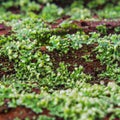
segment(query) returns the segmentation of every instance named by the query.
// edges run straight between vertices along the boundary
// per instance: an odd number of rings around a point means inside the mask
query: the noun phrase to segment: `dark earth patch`
[[[37,119],[39,115],[45,115],[49,117],[52,117],[49,112],[51,112],[49,110],[45,109],[43,109],[42,113],[37,114],[34,112],[29,108],[27,108],[23,106],[17,106],[16,108],[12,108],[8,107],[8,102],[10,102],[10,100],[9,99],[5,99],[4,101],[4,105],[2,106],[0,106],[0,120],[14,120],[15,118],[19,118],[21,120],[26,120],[24,119],[29,118],[31,120]]]
[[[10,74],[15,74],[14,66],[14,62],[11,61],[11,63],[8,58],[3,56],[0,56],[0,78],[4,76],[4,75],[7,76],[12,75]]]
[[[11,27],[8,27],[6,26],[2,23],[0,23],[0,35],[10,35],[11,33]]]
[[[64,64],[68,64],[71,66],[68,66],[68,70],[71,72],[73,71],[75,67],[77,67],[81,65],[83,66],[83,69],[84,73],[91,75],[93,77],[93,81],[90,82],[93,84],[97,83],[100,84],[99,77],[98,75],[104,71],[105,71],[106,67],[106,65],[102,65],[98,59],[96,57],[96,53],[93,51],[97,45],[98,44],[94,44],[88,45],[84,44],[81,49],[76,50],[70,49],[67,54],[61,54],[59,51],[55,50],[52,52],[48,52],[46,48],[44,47],[46,46],[41,47],[41,51],[44,53],[48,53],[46,54],[50,55],[51,60],[53,63],[55,69],[59,67],[59,63],[62,62],[66,63]],[[107,79],[103,79],[104,84],[106,84],[111,81],[110,80],[106,78]],[[87,60],[86,58],[87,56]]]
[[[103,20],[101,21],[74,21],[72,22],[82,28],[84,32],[88,34],[88,33],[93,32],[101,32],[99,31],[98,31],[97,27],[102,25],[106,26],[106,34],[114,34],[115,32],[115,28],[120,26],[120,20],[115,20],[117,21],[113,20],[106,20],[108,21]]]
[[[112,115],[112,113],[110,113],[102,120],[110,120],[110,119]],[[113,120],[120,120],[120,118],[113,118]]]
[[[50,26],[51,24],[52,29],[57,28],[60,24],[61,23],[66,20],[70,18],[70,16],[66,15],[64,16],[62,16],[62,17],[58,19],[53,22],[49,23]]]
[[[7,9],[7,11],[9,11],[13,13],[14,14],[20,14],[21,13],[20,8],[19,6],[13,6]]]
[[[102,34],[103,35],[114,34],[116,33],[115,28],[120,27],[120,20],[110,20],[104,21],[106,20],[96,21],[86,21],[83,20],[79,21],[73,21],[71,24],[71,26],[75,25],[77,27],[75,28],[68,27],[66,30],[66,34],[69,33],[74,33],[81,29],[87,34],[89,34],[91,32],[98,32]],[[61,28],[60,25],[63,21],[67,19],[67,16],[66,19],[61,18],[61,19],[56,20],[56,22],[54,21],[53,23],[49,23],[49,25],[50,25],[52,29]],[[97,27],[99,26],[104,26],[106,27],[104,31],[102,33]],[[117,32],[118,35],[120,32]],[[69,15],[68,17],[70,17]],[[59,32],[61,32],[60,30]]]
[[[54,117],[55,119],[56,120],[64,120],[62,118],[55,116],[51,115],[49,110],[45,109],[46,108],[42,109],[42,112],[38,114],[33,111],[29,108],[27,108],[23,106],[17,106],[16,108],[12,108],[8,107],[8,102],[10,102],[10,100],[9,99],[5,99],[4,101],[4,105],[2,106],[0,106],[0,120],[14,120],[15,118],[19,118],[21,120],[26,120],[24,119],[29,118],[29,120],[35,120],[41,115],[43,115],[51,118]]]
[[[32,88],[31,92],[34,92],[36,94],[40,94],[40,92],[41,92],[39,88],[33,87],[35,88]]]
[[[51,115],[50,115],[48,110],[44,109],[42,113],[41,114],[37,114],[30,109],[28,108],[26,108],[22,106],[19,106],[15,108],[6,108],[8,109],[5,108],[0,114],[0,120],[14,120],[15,118],[19,118],[21,120],[26,120],[24,119],[29,118],[31,120],[37,119],[39,115],[45,115],[49,117],[51,117]]]
[[[9,108],[7,104],[10,100],[9,99],[5,99],[4,102],[6,103],[2,106],[0,106],[0,120],[14,120],[15,118],[19,118],[21,120],[25,120],[27,118],[31,120],[33,120],[37,119],[40,115],[44,115],[48,117],[52,117],[50,118],[54,117],[55,119],[56,120],[63,120],[65,119],[55,116],[53,116],[51,115],[49,110],[45,109],[43,109],[42,113],[37,114],[34,112],[29,108],[27,108],[23,106],[18,106],[15,108]],[[112,114],[113,113],[109,113],[103,120],[109,120]],[[115,120],[119,120],[119,118],[114,118],[116,119],[112,119]]]

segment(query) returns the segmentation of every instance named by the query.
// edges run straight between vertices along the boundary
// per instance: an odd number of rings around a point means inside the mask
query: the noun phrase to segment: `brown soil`
[[[108,20],[107,21],[101,20],[103,21],[74,21],[73,23],[77,25],[83,29],[86,34],[87,32],[87,34],[91,32],[98,32],[97,28],[96,27],[100,25],[102,25],[106,26],[107,30],[107,34],[111,34],[110,33],[112,34],[116,32],[114,30],[115,28],[120,26],[120,20],[115,20],[117,21],[110,20],[112,21]]]
[[[31,120],[35,119],[40,115],[45,115],[49,117],[52,117],[49,112],[49,110],[45,109],[43,109],[42,113],[37,114],[30,109],[23,106],[19,106],[15,108],[12,108],[8,107],[8,102],[10,102],[10,100],[9,99],[5,99],[4,101],[4,105],[2,106],[0,106],[0,120],[14,120],[15,118],[19,118],[21,120],[25,120],[25,118],[29,118]]]
[[[11,63],[8,58],[3,56],[0,56],[0,64],[3,66],[0,66],[0,78],[4,76],[2,75],[8,76],[12,74],[15,74],[14,65],[14,64],[11,60]]]
[[[110,114],[109,112],[103,120],[111,120],[111,119],[110,119],[113,114],[112,111]],[[120,117],[117,117],[113,116],[116,118],[112,119],[112,120],[120,120]],[[116,105],[114,105],[114,108],[120,108],[120,106]]]
[[[56,116],[52,116],[50,113],[50,111],[44,108],[43,110],[42,108],[42,113],[37,114],[34,112],[29,108],[27,108],[23,106],[17,106],[16,108],[12,108],[8,107],[8,102],[10,102],[10,100],[9,99],[5,99],[4,101],[4,105],[2,106],[0,106],[0,120],[14,120],[15,118],[19,118],[21,120],[26,120],[24,119],[29,118],[31,120],[36,120],[40,115],[44,115],[48,117],[54,117],[55,119],[56,120],[64,120],[61,118]]]
[[[51,115],[50,115],[48,110],[44,109],[43,108],[43,112],[39,114],[37,114],[30,109],[28,108],[26,108],[22,106],[19,106],[15,108],[10,108],[4,107],[4,110],[0,112],[0,120],[14,120],[15,118],[19,118],[21,120],[25,120],[25,118],[30,118],[28,119],[33,120],[38,119],[36,118],[40,115],[45,115],[49,117],[51,117]]]
[[[9,11],[13,13],[14,14],[20,14],[20,7],[17,7],[13,6],[7,9],[7,11]]]
[[[66,30],[66,34],[69,33],[74,33],[81,29],[87,34],[89,34],[91,32],[100,32],[97,30],[97,26],[103,25],[106,26],[107,30],[106,29],[106,33],[102,33],[103,35],[106,34],[114,34],[115,32],[114,28],[115,30],[115,28],[120,26],[120,20],[115,20],[117,21],[113,20],[109,20],[105,21],[106,20],[96,21],[86,21],[80,20],[82,21],[73,21],[71,25],[76,25],[77,28],[71,28],[73,29],[69,28]],[[60,19],[56,20],[56,22],[48,24],[50,25],[52,29],[58,28],[62,28],[60,27],[60,23],[61,23],[66,19]]]
[[[51,24],[52,29],[57,28],[60,24],[61,23],[65,20],[69,19],[71,17],[67,15],[65,16],[64,16],[60,18],[49,24],[50,26]]]
[[[42,51],[47,51],[47,50],[46,46],[43,46],[39,49]]]
[[[39,88],[32,88],[31,92],[33,93],[34,92],[36,94],[40,94],[40,92],[41,92]]]
[[[100,25],[102,25],[106,26],[107,30],[106,33],[101,33],[101,35],[113,34],[115,33],[115,29],[116,27],[120,27],[120,20],[112,21],[113,20],[109,21],[111,20],[104,21],[106,20],[98,21],[82,21],[84,20],[78,21],[73,21],[71,25],[76,25],[76,27],[74,28],[70,27],[65,29],[60,27],[60,24],[65,20],[71,17],[69,16],[63,16],[63,17],[57,20],[52,23],[46,23],[51,26],[51,30],[52,28],[53,30],[57,28],[60,28],[60,30],[55,31],[57,32],[53,31],[53,34],[63,35],[65,34],[69,34],[67,33],[71,34],[76,33],[78,31],[82,30],[87,34],[89,34],[91,32],[99,32],[96,27]],[[9,27],[5,26],[2,22],[2,24],[0,24],[0,35],[10,35],[11,33],[11,27]],[[116,33],[119,34],[120,32]]]
[[[106,66],[101,64],[100,62],[96,57],[96,53],[93,51],[94,49],[97,45],[98,44],[85,45],[84,43],[83,47],[77,50],[70,49],[67,54],[60,54],[60,52],[59,51],[47,52],[44,46],[44,50],[41,52],[49,54],[55,68],[55,69],[59,67],[59,63],[62,62],[64,62],[66,64],[70,64],[70,66],[68,66],[68,70],[72,72],[74,70],[75,66],[75,63],[77,67],[78,66],[82,65],[84,70],[84,73],[89,74],[92,76],[93,76],[93,80],[95,80],[99,79],[98,75],[102,72],[105,71],[106,67]],[[104,83],[107,84],[110,80],[108,79],[103,79]],[[89,59],[87,62],[84,57],[86,55],[90,56],[89,57]],[[99,83],[101,82],[99,81],[94,81],[92,82],[93,84],[98,82]]]
[[[109,113],[103,120],[111,120],[110,118],[112,114],[113,113]],[[120,118],[114,118],[113,120],[120,120]]]
[[[39,114],[37,114],[30,109],[28,108],[26,108],[22,106],[17,106],[19,107],[13,108],[4,107],[2,111],[0,111],[0,120],[14,120],[15,118],[19,118],[21,120],[25,120],[25,118],[29,118],[30,120],[34,120],[38,118],[39,115],[45,115],[49,117],[53,117],[48,113],[50,112],[46,109],[43,109],[43,112]],[[108,115],[102,120],[110,120],[110,118],[111,114],[109,115]],[[63,118],[55,117],[55,120],[65,120]],[[116,118],[113,120],[120,120],[120,118]]]
[[[0,23],[0,35],[10,35],[11,31],[11,27],[8,27],[6,26],[2,23]]]
[[[23,106],[19,106],[15,108],[9,108],[7,105],[7,104],[10,100],[9,99],[5,99],[5,103],[4,105],[0,107],[0,120],[14,120],[15,118],[19,118],[21,120],[25,120],[27,118],[31,119],[29,120],[34,120],[38,118],[40,115],[44,115],[50,117],[54,117],[55,119],[56,120],[64,120],[64,119],[59,117],[50,115],[50,111],[46,109],[43,109],[42,113],[37,114],[30,109]],[[113,113],[108,114],[103,120],[111,120],[109,119],[112,114]],[[114,120],[120,120],[119,118],[115,118]]]

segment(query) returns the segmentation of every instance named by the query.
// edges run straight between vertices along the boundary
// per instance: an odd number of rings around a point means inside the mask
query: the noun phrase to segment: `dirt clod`
[[[14,66],[14,62],[11,61],[11,63],[8,58],[3,56],[0,56],[0,78],[4,76],[4,75],[7,76],[13,74],[15,74]]]
[[[8,27],[6,26],[2,23],[0,23],[0,35],[10,35],[11,33],[11,27]]]

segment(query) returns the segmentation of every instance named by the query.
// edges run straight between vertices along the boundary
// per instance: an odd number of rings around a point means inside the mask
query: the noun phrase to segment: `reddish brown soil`
[[[36,94],[40,94],[40,92],[41,92],[39,88],[34,88],[36,87],[32,88],[31,92],[34,92]]]
[[[64,54],[60,56],[59,52],[55,51],[51,53],[47,53],[50,55],[53,62],[56,68],[57,68],[59,63],[64,61],[67,65],[68,62],[70,64],[69,71],[73,71],[74,69],[74,65],[77,64],[78,66],[81,65],[84,67],[84,72],[88,74],[95,75],[95,73],[94,73],[96,68],[102,69],[102,65],[101,65],[99,60],[96,59],[96,55],[95,54],[92,50],[94,49],[96,45],[83,45],[83,47],[81,49],[77,50],[70,49],[68,53],[66,54]],[[85,55],[90,55],[90,59],[93,61],[87,62],[86,62],[84,58],[81,57]]]
[[[47,51],[47,50],[46,46],[43,46],[39,49],[42,51]]]
[[[9,11],[15,14],[20,14],[20,7],[17,7],[13,6],[7,9],[7,11]]]
[[[25,118],[29,118],[31,120],[38,119],[36,118],[40,115],[45,115],[49,117],[51,117],[51,115],[50,115],[48,110],[44,109],[43,108],[43,112],[39,114],[37,114],[30,109],[28,108],[22,107],[24,106],[18,106],[20,107],[12,108],[6,108],[2,111],[0,111],[0,120],[14,120],[15,118],[19,118],[21,120],[25,120]]]
[[[6,57],[2,56],[0,56],[0,64],[2,64],[2,66],[0,66],[0,79],[3,75],[8,76],[12,74],[15,74],[14,65],[14,63],[9,61],[10,60]],[[4,69],[5,68],[7,69]]]
[[[113,113],[111,112],[110,114],[109,112],[103,120],[111,120],[110,117],[111,117]],[[116,117],[112,120],[120,120],[120,118],[118,117]],[[114,108],[120,108],[120,106],[116,105],[114,105]]]
[[[5,99],[4,101],[4,105],[2,106],[0,106],[0,120],[14,120],[15,118],[19,118],[21,120],[25,120],[25,118],[29,118],[31,120],[35,119],[40,115],[45,115],[49,117],[52,117],[49,112],[49,110],[45,109],[43,109],[42,113],[38,114],[37,114],[30,109],[23,106],[19,106],[15,108],[9,108],[8,106],[8,102],[10,102],[10,100],[9,99]]]
[[[114,30],[115,28],[120,26],[120,20],[113,21],[111,20],[112,21],[106,20],[108,21],[101,20],[103,21],[73,21],[75,22],[72,22],[76,24],[83,29],[85,33],[95,32],[99,31],[96,29],[97,26],[102,25],[106,26],[107,30],[108,35],[109,34],[112,33],[112,34],[116,32]]]
[[[0,35],[10,35],[11,29],[11,27],[8,27],[6,26],[2,23],[0,23]]]
[[[89,34],[91,32],[98,32],[97,28],[96,27],[100,25],[102,25],[106,26],[107,30],[106,33],[100,33],[104,35],[105,34],[114,34],[115,32],[114,28],[115,30],[115,28],[120,26],[120,20],[112,21],[109,20],[105,21],[104,20],[100,21],[73,21],[71,25],[76,25],[76,28],[68,27],[70,28],[65,29],[60,27],[60,23],[61,23],[65,20],[71,17],[69,16],[63,16],[63,17],[57,20],[52,23],[46,23],[51,26],[51,29],[61,28],[61,29],[54,33],[54,32],[53,30],[53,34],[56,34],[61,35],[69,33],[70,34],[76,33],[77,31],[82,30],[87,34]],[[0,35],[10,35],[11,33],[11,27],[8,27],[3,24],[0,24]],[[119,31],[118,35],[120,33]]]
[[[106,66],[101,64],[100,62],[96,57],[96,53],[93,51],[94,49],[97,45],[98,44],[85,45],[84,43],[83,47],[77,50],[70,49],[67,54],[60,54],[60,52],[59,51],[47,52],[45,49],[45,47],[42,48],[44,48],[43,53],[45,53],[49,54],[55,68],[55,69],[59,67],[59,63],[62,62],[64,62],[66,64],[70,64],[70,67],[69,65],[68,70],[72,72],[73,71],[75,67],[74,65],[76,64],[78,66],[82,65],[84,70],[84,73],[92,75],[94,80],[98,79],[99,78],[98,76],[101,72],[105,71],[106,67]],[[85,58],[82,57],[86,55],[89,55],[90,57],[89,56],[90,61],[86,61]],[[103,79],[103,80],[106,85],[109,81],[109,79]],[[98,83],[96,82],[100,83],[100,81],[93,81],[93,83]]]
[[[115,28],[120,26],[120,20],[115,20],[117,21],[113,20],[109,20],[105,21],[106,20],[96,21],[86,21],[80,20],[82,21],[73,21],[71,25],[73,25],[73,24],[77,26],[77,28],[71,28],[73,29],[69,28],[67,29],[66,32],[66,34],[68,30],[68,33],[74,33],[79,30],[81,29],[87,34],[89,34],[91,32],[100,32],[97,30],[97,26],[102,25],[106,26],[107,30],[106,33],[102,33],[103,35],[106,34],[114,34],[115,32],[114,28],[115,30]],[[59,28],[60,28],[60,22],[61,24],[64,20],[65,19],[61,20],[63,19],[59,19],[57,20],[56,21],[56,22],[50,24],[52,29]]]
[[[36,120],[40,115],[44,115],[50,117],[54,117],[55,119],[56,120],[64,120],[61,118],[56,116],[52,116],[50,113],[50,111],[44,108],[43,110],[42,108],[42,113],[37,114],[34,112],[29,108],[27,108],[23,106],[17,106],[16,108],[12,108],[8,107],[8,102],[10,102],[10,99],[5,99],[4,101],[4,105],[2,106],[0,106],[0,120],[14,120],[15,118],[19,118],[21,120],[25,120],[25,118],[29,118],[31,120]]]
[[[52,29],[57,28],[60,24],[61,23],[65,20],[69,19],[71,17],[67,15],[68,16],[64,16],[49,24],[50,26],[51,24]]]
[[[112,113],[110,113],[102,120],[111,120],[110,118],[112,115]],[[120,118],[114,118],[113,120],[120,120]]]
[[[54,117],[55,119],[56,120],[64,120],[64,119],[59,117],[50,115],[50,111],[46,109],[43,109],[42,113],[37,114],[30,109],[23,106],[19,106],[15,108],[9,108],[7,105],[7,104],[10,100],[9,99],[5,99],[5,105],[1,106],[0,109],[0,120],[14,120],[15,118],[19,118],[21,120],[25,120],[25,118],[29,118],[30,120],[34,120],[38,118],[38,116],[43,115],[50,117]],[[109,120],[109,119],[112,114],[112,113],[108,114],[103,120]],[[114,120],[120,120],[119,118],[115,118]]]
[[[40,115],[44,115],[50,117],[54,117],[55,119],[56,120],[64,120],[62,118],[55,116],[53,116],[51,115],[49,110],[45,109],[42,110],[42,113],[37,114],[30,109],[23,106],[19,106],[15,108],[9,108],[8,106],[8,102],[10,102],[10,100],[9,99],[5,99],[4,101],[4,105],[2,106],[0,106],[0,120],[14,120],[15,118],[19,118],[21,120],[25,120],[25,118],[29,118],[31,120],[36,120]]]

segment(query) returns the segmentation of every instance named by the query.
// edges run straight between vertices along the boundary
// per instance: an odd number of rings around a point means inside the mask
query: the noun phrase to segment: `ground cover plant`
[[[1,0],[0,5],[0,120],[120,120],[120,0],[70,0],[68,1],[62,0]]]

